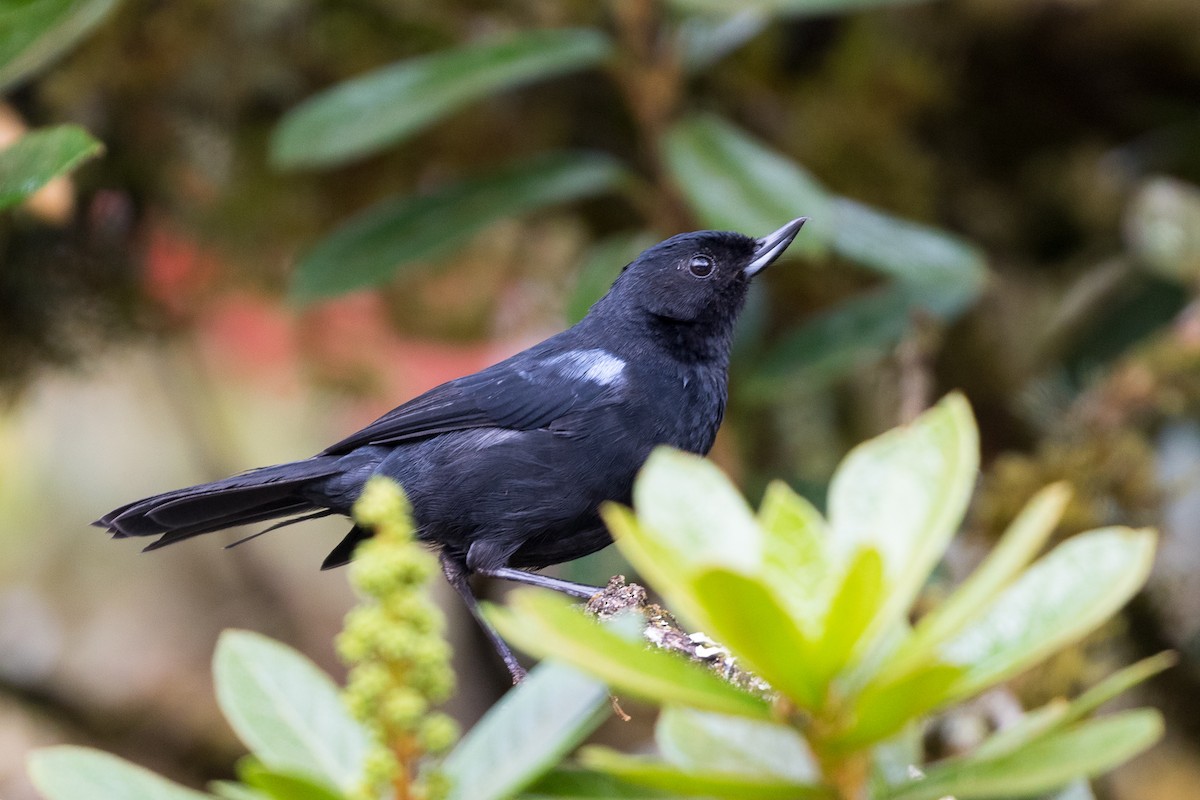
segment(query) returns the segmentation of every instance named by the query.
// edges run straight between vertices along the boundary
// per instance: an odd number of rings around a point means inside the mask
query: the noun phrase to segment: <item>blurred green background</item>
[[[819,502],[833,465],[853,443],[909,418],[950,388],[963,388],[979,414],[986,462],[969,525],[940,580],[959,577],[1037,487],[1064,477],[1078,489],[1063,533],[1114,523],[1162,527],[1161,557],[1147,592],[1116,626],[1016,683],[1014,695],[1031,704],[1068,691],[1138,656],[1176,647],[1184,662],[1145,690],[1168,714],[1169,740],[1100,786],[1113,800],[1192,798],[1200,781],[1200,223],[1200,4],[1193,0],[761,0],[422,2],[405,1],[11,0],[0,8],[0,148],[37,129],[79,124],[104,145],[104,152],[0,215],[0,797],[32,799],[23,766],[29,748],[61,741],[95,744],[193,784],[228,774],[239,749],[215,710],[208,663],[218,631],[240,625],[287,640],[336,672],[331,640],[352,600],[344,574],[316,569],[346,525],[321,520],[222,551],[239,533],[216,534],[147,556],[86,526],[108,508],[146,494],[312,453],[423,389],[499,360],[576,320],[638,249],[681,230],[728,226],[758,236],[803,213],[813,221],[752,297],[737,343],[729,413],[713,456],[753,495],[778,476]],[[450,710],[469,725],[504,689],[507,675],[447,590],[461,689]],[[953,750],[989,715],[948,719],[930,734],[929,747]],[[561,569],[574,580],[599,582],[625,567],[608,551]],[[646,712],[602,734],[634,747],[650,721]],[[0,152],[0,196],[15,175]]]

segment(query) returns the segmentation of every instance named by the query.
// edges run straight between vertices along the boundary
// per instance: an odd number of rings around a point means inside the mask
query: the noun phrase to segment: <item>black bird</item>
[[[787,248],[806,220],[800,217],[760,240],[731,232],[702,231],[677,235],[646,250],[623,270],[607,294],[575,326],[480,372],[447,382],[413,399],[309,459],[251,470],[225,479],[164,493],[119,507],[93,523],[118,537],[159,536],[147,550],[229,527],[301,515],[280,525],[333,514],[348,514],[368,478],[379,473],[397,481],[410,498],[419,538],[439,548],[443,572],[490,636],[516,681],[524,673],[509,649],[480,616],[467,577],[478,574],[550,587],[584,598],[596,589],[525,571],[583,557],[611,542],[597,512],[603,501],[630,502],[633,478],[655,445],[666,445],[704,455],[712,445],[726,405],[728,364],[735,323],[752,280]],[[323,569],[343,565],[370,531],[355,526],[324,560]]]

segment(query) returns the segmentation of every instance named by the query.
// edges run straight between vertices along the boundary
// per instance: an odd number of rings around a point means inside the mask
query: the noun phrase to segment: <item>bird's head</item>
[[[779,257],[796,236],[807,218],[798,218],[765,237],[755,239],[735,232],[703,231],[679,234],[649,248],[628,265],[614,284],[609,296],[624,309],[637,309],[661,319],[679,323],[705,323],[734,318],[742,308],[751,280]]]

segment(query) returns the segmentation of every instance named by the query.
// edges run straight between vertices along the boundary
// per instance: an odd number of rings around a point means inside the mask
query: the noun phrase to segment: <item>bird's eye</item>
[[[706,278],[712,274],[714,267],[714,262],[712,258],[706,255],[698,254],[691,258],[688,267],[692,275],[702,278]]]

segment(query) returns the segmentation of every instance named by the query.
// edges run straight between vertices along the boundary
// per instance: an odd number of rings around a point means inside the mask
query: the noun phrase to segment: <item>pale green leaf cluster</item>
[[[581,765],[629,785],[716,797],[847,797],[846,773],[875,771],[872,797],[908,800],[1037,795],[1107,770],[1151,745],[1162,729],[1158,713],[1146,709],[1090,720],[1098,705],[1168,665],[1161,657],[1118,673],[1071,703],[1060,701],[1030,713],[1021,724],[995,734],[970,755],[921,767],[925,777],[911,778],[880,763],[928,715],[1013,677],[1095,630],[1127,602],[1148,577],[1156,538],[1152,531],[1109,527],[1071,537],[1039,558],[1069,498],[1066,486],[1053,485],[1034,498],[976,572],[911,626],[918,595],[961,524],[978,472],[978,435],[969,406],[960,395],[951,395],[917,420],[857,447],[844,460],[831,483],[828,519],[781,484],[772,486],[756,514],[712,463],[667,449],[654,452],[635,485],[633,510],[612,506],[604,514],[623,554],[686,623],[720,642],[775,690],[772,697],[756,696],[726,683],[705,667],[657,650],[643,649],[556,599],[533,591],[520,591],[496,621],[516,644],[538,655],[559,659],[603,679],[614,689],[664,706],[656,734],[662,761],[593,749],[582,753]]]

